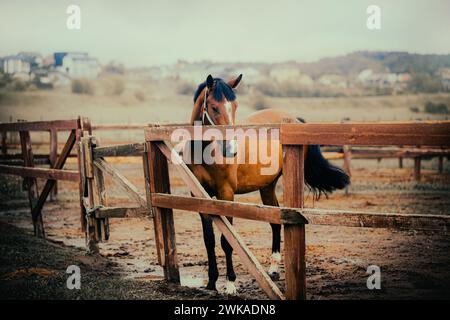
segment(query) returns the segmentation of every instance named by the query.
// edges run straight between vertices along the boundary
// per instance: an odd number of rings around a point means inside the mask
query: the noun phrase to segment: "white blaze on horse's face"
[[[231,102],[230,101],[226,101],[224,105],[224,107],[231,125],[234,125],[235,123],[233,113],[233,106]],[[227,154],[236,154],[238,149],[237,140],[235,139],[231,140],[228,140],[226,144]]]
[[[225,109],[225,110],[230,121],[230,124],[233,125],[235,124],[234,121],[232,110],[233,110],[232,103],[228,101],[226,101],[224,105]]]

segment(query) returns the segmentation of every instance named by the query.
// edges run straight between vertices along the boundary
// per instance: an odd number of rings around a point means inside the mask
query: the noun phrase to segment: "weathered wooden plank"
[[[153,207],[153,216],[155,228],[155,239],[157,239],[157,247],[162,247],[162,252],[164,255],[164,262],[163,267],[166,280],[178,283],[180,283],[180,275],[178,265],[175,231],[173,215],[173,210],[169,208]],[[167,160],[155,143],[148,143],[147,146],[148,171],[149,175],[150,191],[152,193],[170,193],[169,174]]]
[[[73,130],[77,128],[77,120],[75,119],[73,120],[62,120],[46,121],[28,122],[6,123],[0,123],[0,131],[47,131],[51,129],[62,130]]]
[[[300,124],[283,124],[281,127],[281,141],[283,144],[300,145],[315,144],[338,145],[372,145],[370,146],[407,145],[450,146],[450,121],[428,121],[426,122],[407,122],[403,123],[399,122],[385,123],[341,123],[339,124],[327,123],[316,124],[312,123]]]
[[[10,174],[17,175],[24,177],[28,177],[48,179],[58,180],[75,181],[79,181],[79,175],[78,171],[68,170],[62,170],[45,168],[41,168],[18,166],[6,165],[0,164],[0,173]]]
[[[415,157],[414,160],[414,178],[416,181],[420,181],[421,173],[421,158],[419,157]]]
[[[95,217],[99,219],[110,218],[128,218],[148,216],[148,210],[147,208],[139,207],[101,207],[96,211],[95,216]]]
[[[83,203],[84,195],[85,184],[84,167],[84,162],[83,151],[81,145],[81,139],[84,133],[83,122],[79,116],[77,122],[77,128],[75,132],[76,147],[77,161],[78,170],[80,175],[79,183],[78,187],[79,191],[80,216],[81,231],[86,232],[87,227],[86,222],[86,211]]]
[[[101,124],[97,125],[92,125],[92,130],[97,131],[119,130],[141,130],[148,126],[148,124]]]
[[[284,203],[286,207],[299,208],[303,208],[304,187],[304,161],[302,161],[304,152],[303,146],[289,145],[284,145],[283,150],[285,154],[283,160],[283,169]]]
[[[50,156],[47,154],[34,154],[34,161],[36,165],[38,159],[38,163],[46,164],[50,164]],[[0,161],[5,160],[5,161],[12,160],[23,160],[22,154],[18,153],[16,153],[12,154],[0,155]],[[77,153],[72,153],[68,155],[68,158],[73,158],[77,157]],[[61,156],[57,153],[57,157]]]
[[[352,152],[352,154],[351,158],[354,159],[379,159],[400,158],[398,159],[413,158],[420,157],[424,155],[424,153],[419,153],[397,152],[382,152],[378,153],[374,152],[367,153],[357,152]],[[434,157],[438,157],[441,155],[438,153],[434,154],[436,153],[429,152],[424,156],[429,158]],[[330,159],[325,153],[324,155],[326,159]]]
[[[105,157],[129,156],[141,155],[144,151],[144,143],[135,143],[133,144],[129,144],[109,146],[99,147],[94,148],[93,155],[94,159]]]
[[[306,299],[306,273],[305,250],[306,246],[305,239],[305,228],[304,224],[297,224],[293,225],[284,225],[284,251],[286,286],[286,290],[285,294],[287,299],[292,300]],[[303,208],[304,194],[304,146],[300,145],[284,145],[283,150],[285,153],[283,160],[283,171],[284,205],[290,207],[299,208]]]
[[[156,220],[153,211],[154,213],[153,207],[151,201],[151,190],[152,186],[150,174],[149,161],[149,157],[147,143],[145,143],[144,148],[145,149],[142,157],[144,174],[146,195],[147,205],[147,209],[151,216],[153,221],[155,237],[155,241],[157,252],[158,264],[161,266],[165,265],[164,244],[162,237],[162,233]]]
[[[350,176],[351,176],[351,162],[352,154],[351,147],[346,145],[344,145],[343,148],[344,160],[344,164],[343,168],[346,173]]]
[[[0,164],[14,166],[24,166],[24,162],[23,159],[17,159],[13,158],[7,159],[1,159],[1,156],[0,159]],[[43,158],[35,158],[33,159],[34,163],[34,165],[48,165],[51,163],[50,162],[47,156],[47,159]]]
[[[106,190],[103,173],[101,170],[94,166],[93,169],[95,190],[94,194],[94,198],[96,205],[99,205],[105,207],[108,205],[108,202]],[[98,226],[97,226],[103,236],[100,240],[109,240],[109,217],[99,217],[98,218],[96,214],[96,219]],[[95,137],[92,137],[92,143],[93,151],[98,146],[98,142],[96,141]]]
[[[34,230],[34,235],[45,239],[45,233],[43,221],[41,211],[34,213],[34,210],[38,204],[38,190],[36,178],[32,177],[26,177],[25,182],[27,186],[28,196],[29,200],[32,219]],[[27,131],[20,131],[20,136],[22,153],[24,160],[24,165],[30,169],[33,169],[34,165],[33,155],[30,137],[30,133]]]
[[[186,196],[173,195],[158,193],[152,193],[151,197],[152,205],[156,207],[169,208],[199,212],[205,212],[212,214],[253,220],[277,224],[284,224],[309,223],[302,215],[300,209],[283,208],[250,203],[246,203],[212,199],[190,197]]]
[[[388,228],[404,230],[427,230],[446,233],[450,231],[450,216],[442,215],[420,214],[379,213],[375,212],[367,212],[343,210],[337,210],[315,209],[304,208],[302,211],[304,216],[306,217],[311,225],[327,225],[338,226],[357,227],[380,228]]]
[[[50,131],[50,145],[49,158],[51,167],[54,168],[58,155],[58,132],[57,130],[52,128]],[[52,199],[55,199],[57,195],[58,191],[58,184],[56,180],[53,188],[51,196]]]
[[[280,129],[280,124],[271,124],[245,125],[229,125],[207,126],[171,126],[152,126],[145,129],[145,135],[146,141],[172,141],[172,134],[176,129],[179,133],[184,132],[186,135],[186,140],[188,137],[192,140],[202,140],[201,133],[211,129],[221,133],[225,139],[228,130],[239,132],[238,130],[255,130],[257,133],[259,129]],[[202,139],[205,140],[213,140],[217,137],[206,137]],[[271,137],[271,130],[267,130],[267,138]]]
[[[20,153],[14,153],[12,154],[0,155],[0,160],[19,160],[19,159],[23,161],[23,155]],[[36,159],[44,159],[49,160],[49,155],[45,154],[35,154],[33,155],[33,159],[36,163]]]
[[[213,221],[239,256],[242,262],[256,280],[267,295],[272,299],[277,299],[284,300],[285,298],[279,289],[273,282],[267,274],[264,269],[256,258],[248,248],[241,237],[236,232],[234,228],[230,223],[227,218],[220,216],[210,215]],[[200,198],[210,198],[209,195],[179,156],[174,155],[177,164],[175,166],[181,177],[188,186],[193,195]],[[172,159],[171,152],[171,148],[165,143],[161,142],[157,142],[158,147],[167,159]]]
[[[6,131],[2,131],[1,134],[1,141],[2,155],[6,155],[7,153],[7,133]]]
[[[284,258],[286,285],[286,292],[285,290],[286,299],[291,300],[306,300],[306,263],[305,254],[306,248],[305,241],[305,226],[301,224],[284,225]]]
[[[429,230],[446,232],[450,230],[450,216],[425,214],[421,215],[415,214],[384,213],[344,210],[335,210],[303,208],[303,209],[276,207],[220,200],[216,200],[183,196],[154,193],[152,199],[154,206],[192,211],[198,211],[202,210],[214,214],[241,218],[280,224],[280,219],[272,217],[275,213],[281,213],[285,210],[291,215],[301,213],[310,225],[321,225],[374,228],[389,228],[403,230]],[[252,207],[256,207],[261,213],[261,217],[252,214],[246,215],[245,211]],[[288,217],[286,220],[294,223],[299,220]]]
[[[98,168],[110,176],[125,193],[131,198],[137,202],[143,207],[146,207],[147,205],[145,197],[140,193],[136,186],[133,185],[129,180],[113,167],[103,159],[97,159],[92,163]]]
[[[413,158],[419,156],[431,157],[436,156],[446,156],[450,155],[450,149],[421,148],[410,149],[406,149],[400,148],[395,150],[373,149],[358,149],[352,148],[352,158],[396,158],[400,157],[407,158]]]
[[[82,166],[84,182],[84,203],[86,210],[87,214],[86,219],[86,242],[87,250],[89,254],[98,254],[99,252],[98,242],[99,242],[101,236],[98,229],[97,222],[95,216],[95,212],[89,212],[97,206],[94,199],[94,192],[95,188],[93,179],[93,175],[89,176],[89,168],[91,168],[91,174],[93,169],[92,157],[88,155],[92,152],[91,138],[89,137],[82,137],[80,142],[82,150],[82,160],[84,161],[84,165]]]
[[[438,161],[438,173],[442,174],[443,172],[443,156],[439,156]]]

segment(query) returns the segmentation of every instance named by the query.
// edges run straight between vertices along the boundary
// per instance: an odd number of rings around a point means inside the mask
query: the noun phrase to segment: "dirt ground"
[[[121,267],[109,259],[101,256],[91,256],[85,255],[83,249],[64,246],[51,240],[49,241],[38,239],[18,228],[8,224],[0,223],[0,299],[10,300],[23,299],[150,299],[217,299],[221,297],[219,294],[182,287],[157,280],[149,282],[140,280],[126,279],[121,276]],[[69,263],[79,266],[81,273],[81,290],[67,289],[67,281],[70,274],[66,273]]]
[[[175,222],[178,256],[183,285],[194,289],[182,288],[178,291],[162,282],[162,269],[157,265],[152,222],[146,218],[119,219],[111,220],[111,239],[100,245],[101,257],[96,260],[83,254],[84,239],[79,227],[79,209],[77,205],[76,183],[60,182],[58,200],[45,204],[44,218],[49,244],[22,234],[32,232],[27,199],[23,192],[17,192],[21,184],[18,178],[2,179],[2,200],[0,208],[2,264],[0,278],[1,296],[18,297],[13,288],[30,289],[30,293],[23,296],[33,298],[140,298],[144,299],[189,298],[228,298],[199,289],[207,283],[207,261],[202,236],[200,219],[196,213],[175,210]],[[308,225],[306,237],[307,285],[308,299],[450,299],[450,240],[446,234],[412,231]],[[434,214],[450,214],[450,173],[449,162],[445,161],[445,173],[440,175],[436,173],[437,159],[423,162],[423,175],[420,184],[413,180],[412,161],[405,160],[405,169],[397,169],[397,160],[354,160],[353,165],[353,177],[349,195],[339,192],[313,203],[311,195],[307,197],[306,206],[318,208],[366,210],[364,211]],[[239,219],[235,219],[236,229],[265,268],[268,268],[271,244],[271,232],[268,224]],[[65,268],[72,264],[81,264],[94,284],[78,295],[59,289],[49,289],[40,295],[32,288],[63,282]],[[267,299],[265,295],[240,262],[235,254],[234,260],[239,298]],[[143,191],[142,167],[138,162],[132,164],[116,163],[115,166]],[[366,284],[367,277],[366,270],[369,265],[378,265],[381,269],[381,290],[368,290]],[[219,292],[223,292],[225,281],[225,262],[219,239],[220,233],[216,231],[217,254],[220,276],[218,284]],[[128,202],[108,179],[107,188],[111,204],[124,204]],[[187,194],[187,189],[171,169],[172,193]],[[54,274],[38,276],[16,271],[32,267],[56,270]],[[240,201],[260,202],[258,193],[253,193],[237,197]],[[284,273],[277,283],[284,290]],[[282,180],[278,187],[281,202]]]

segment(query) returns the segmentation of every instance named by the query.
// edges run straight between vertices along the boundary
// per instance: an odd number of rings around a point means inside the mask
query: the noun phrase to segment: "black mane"
[[[225,82],[222,79],[218,78],[214,78],[213,95],[214,99],[217,101],[221,101],[224,97],[229,101],[233,101],[237,98],[232,88]],[[199,85],[195,93],[194,98],[194,103],[195,103],[201,93],[206,86],[206,81]]]

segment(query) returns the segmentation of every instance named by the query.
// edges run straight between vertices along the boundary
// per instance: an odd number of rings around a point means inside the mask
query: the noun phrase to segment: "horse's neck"
[[[227,158],[223,157],[223,163],[221,164],[214,163],[210,164],[205,163],[203,157],[205,149],[211,142],[207,141],[203,141],[201,147],[197,146],[197,151],[195,148],[195,141],[191,141],[186,143],[183,151],[184,155],[189,155],[189,162],[188,166],[194,174],[199,179],[200,183],[211,190],[214,190],[216,186],[224,184],[225,179],[229,181],[231,186],[232,185],[236,184],[236,178],[237,164],[226,164]],[[200,152],[201,149],[201,154],[197,156],[197,164],[195,161],[195,152]]]
[[[191,125],[194,125],[194,122],[197,121],[201,121],[202,119],[201,117],[203,104],[204,102],[204,90],[199,96],[196,101],[191,115]]]

